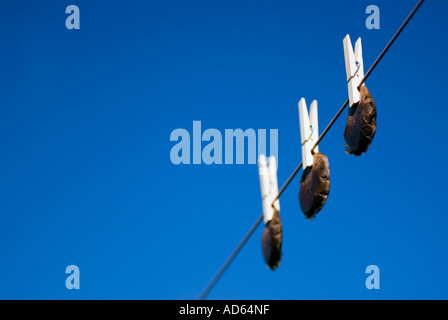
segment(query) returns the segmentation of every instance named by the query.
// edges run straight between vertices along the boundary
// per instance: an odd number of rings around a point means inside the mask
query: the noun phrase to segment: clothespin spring
[[[357,70],[355,72],[347,81],[347,83],[351,81],[349,80],[352,80],[357,74],[360,68],[361,64],[360,65],[359,61],[355,61],[356,67],[357,65]]]
[[[311,132],[309,136],[302,144],[302,146],[310,140],[313,134],[314,130],[314,129],[312,125],[310,125]]]
[[[310,126],[311,132],[309,136],[302,144],[302,147],[306,142],[310,141],[314,131],[314,128],[311,124]],[[314,148],[312,148],[311,153],[313,156],[315,153]]]

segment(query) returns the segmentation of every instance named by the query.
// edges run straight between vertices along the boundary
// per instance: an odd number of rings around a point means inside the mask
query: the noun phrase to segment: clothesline
[[[198,299],[201,300],[205,299],[214,286],[251,236],[263,219],[263,213],[250,229],[219,270],[201,294]],[[362,79],[358,86],[358,91],[370,75],[406,26],[415,14],[425,0],[420,0],[385,47]],[[345,109],[349,103],[349,99],[347,99],[319,137],[312,149],[312,153],[315,148],[322,140]],[[273,206],[275,202],[280,197],[303,166],[303,161],[296,168],[279,191],[277,195],[272,202],[271,206]]]

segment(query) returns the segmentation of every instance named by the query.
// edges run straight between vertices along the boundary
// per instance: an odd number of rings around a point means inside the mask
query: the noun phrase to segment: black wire
[[[272,206],[274,206],[275,201],[278,199],[286,188],[296,175],[301,168],[303,164],[303,162],[301,162],[297,168],[294,171],[285,183],[281,189],[278,194],[273,201],[271,205]]]
[[[263,219],[263,215],[261,215],[249,231],[245,236],[222,266],[199,297],[198,299],[201,300],[205,299],[211,290],[222,275],[245,244],[256,229]],[[358,86],[358,90],[370,75],[375,68],[394,42],[399,35],[417,11],[424,1],[425,0],[420,0],[397,31],[367,72]],[[311,151],[314,153],[314,149],[322,140],[350,102],[347,99],[343,105],[319,137]],[[284,191],[300,170],[303,164],[303,161],[294,171],[285,183],[271,204],[272,207],[275,201],[279,198]]]
[[[216,283],[236,256],[252,234],[256,229],[263,219],[263,215],[261,215],[246,235],[232,253],[209,284],[198,299],[201,300],[205,299],[205,298]]]
[[[402,31],[414,15],[422,4],[423,4],[424,0],[420,0],[411,12],[403,23],[389,42],[375,61],[370,68],[363,78],[358,86],[358,91],[362,85],[369,76],[370,74],[380,61]]]

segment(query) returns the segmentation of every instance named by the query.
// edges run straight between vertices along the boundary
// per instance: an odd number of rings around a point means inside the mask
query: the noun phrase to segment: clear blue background
[[[302,97],[319,102],[319,121],[321,132],[347,98],[347,91],[342,39],[349,33],[353,42],[362,37],[366,71],[418,1],[208,1],[7,1],[0,4],[0,299],[196,299],[218,269],[262,212],[257,165],[173,165],[170,160],[170,132],[179,127],[191,131],[194,119],[202,121],[202,129],[279,129],[279,185],[283,184],[301,160],[297,101]],[[331,188],[329,199],[314,221],[307,221],[300,211],[297,197],[301,172],[281,197],[284,255],[278,270],[272,273],[264,264],[261,251],[261,225],[209,295],[209,299],[447,299],[448,275],[446,133],[447,47],[447,1],[427,0],[366,83],[376,102],[378,111],[377,133],[368,153],[359,158],[345,154],[343,136],[346,112],[339,119],[319,147],[330,158]],[[374,3],[381,9],[381,30],[367,30],[365,8]],[[81,30],[67,30],[65,8],[72,3],[80,6]],[[380,290],[365,289],[365,268],[372,263],[380,268]],[[67,290],[65,268],[74,263],[81,271],[81,290]]]

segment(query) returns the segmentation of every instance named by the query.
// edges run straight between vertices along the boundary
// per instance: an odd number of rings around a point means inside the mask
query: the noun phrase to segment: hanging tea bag
[[[306,218],[310,220],[314,219],[317,213],[321,210],[325,203],[329,194],[330,186],[330,174],[328,158],[323,153],[315,153],[313,156],[313,164],[305,168],[301,178],[299,194],[299,201],[300,207]]]
[[[348,114],[347,123],[344,131],[345,147],[346,153],[359,156],[367,151],[374,137],[376,130],[376,122],[377,114],[374,100],[364,84],[360,90],[360,100],[352,105],[349,109]]]
[[[275,209],[273,218],[266,223],[265,226],[262,237],[262,248],[264,259],[267,265],[271,270],[275,270],[279,266],[282,255],[282,226],[279,213]]]

